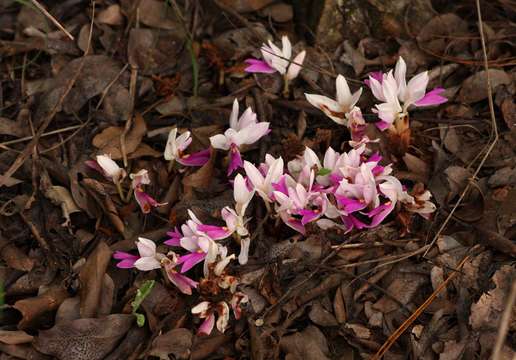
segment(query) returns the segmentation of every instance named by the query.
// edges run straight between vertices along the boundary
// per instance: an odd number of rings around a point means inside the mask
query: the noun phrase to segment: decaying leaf
[[[99,307],[102,302],[107,300],[100,299],[103,292],[104,275],[111,258],[112,251],[104,242],[100,242],[93,253],[89,257],[79,274],[79,278],[81,282],[79,293],[81,300],[80,314],[84,318],[88,318],[97,316],[99,311]],[[109,294],[103,293],[107,296]]]
[[[35,297],[23,299],[16,302],[13,307],[22,313],[22,318],[18,325],[18,328],[22,329],[26,328],[36,321],[37,321],[39,316],[43,314],[57,309],[62,302],[68,297],[70,296],[67,290],[60,285],[54,285],[42,294]]]
[[[486,71],[479,71],[464,81],[459,96],[460,100],[465,103],[472,103],[486,99],[488,95],[486,85]],[[494,92],[499,85],[507,85],[511,83],[511,78],[505,71],[497,69],[489,69],[490,81],[493,90]]]
[[[45,191],[45,196],[55,204],[61,206],[63,216],[66,220],[64,226],[70,224],[70,214],[81,211],[77,206],[71,195],[70,191],[66,188],[62,186],[52,185]]]
[[[33,340],[33,336],[32,336],[28,334],[24,331],[18,331],[0,330],[0,342],[7,344],[13,345],[18,344],[29,343]]]
[[[97,22],[110,25],[120,25],[122,24],[124,19],[122,15],[120,5],[116,4],[114,4],[109,6],[105,9],[99,12],[97,16]]]
[[[88,318],[62,322],[47,330],[41,331],[34,344],[37,350],[45,354],[52,355],[61,360],[75,359],[76,360],[99,360],[104,358],[116,346],[118,342],[130,328],[134,318],[132,315],[122,314],[114,314],[103,318],[96,319]]]
[[[280,346],[283,351],[297,359],[319,360],[330,359],[327,355],[329,352],[327,341],[323,333],[316,327],[311,325],[302,331],[285,337],[280,340]]]
[[[148,355],[159,357],[161,359],[166,360],[170,359],[169,354],[173,354],[176,359],[188,359],[190,355],[191,351],[193,335],[190,330],[182,328],[174,329],[156,337],[152,343],[152,347]]]
[[[109,127],[93,138],[93,145],[101,150],[105,154],[111,155],[112,159],[122,159],[121,142],[121,136],[124,130],[122,127]],[[132,153],[137,149],[141,142],[141,141],[147,130],[146,124],[143,118],[140,114],[136,114],[133,121],[132,127],[125,137],[125,146],[126,154],[130,155]]]

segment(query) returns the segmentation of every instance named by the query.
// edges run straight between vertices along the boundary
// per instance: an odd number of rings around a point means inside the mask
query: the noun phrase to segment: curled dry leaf
[[[280,340],[280,346],[282,351],[296,359],[317,360],[321,360],[330,359],[327,355],[329,352],[328,344],[324,335],[317,327],[310,325],[304,330],[285,337]]]
[[[439,15],[430,20],[421,30],[418,35],[417,40],[420,47],[435,54],[439,54],[445,51],[461,51],[466,49],[467,44],[464,40],[460,40],[461,35],[467,35],[468,31],[468,23],[453,13],[449,13],[447,14]],[[450,37],[459,38],[459,39],[450,44]]]
[[[472,103],[486,99],[488,95],[486,85],[486,71],[480,71],[471,76],[464,81],[459,96],[460,100],[465,103]],[[509,85],[512,81],[510,76],[505,71],[497,69],[489,69],[490,80],[493,91],[500,85]]]
[[[122,16],[120,5],[116,4],[114,4],[109,6],[105,9],[100,12],[97,16],[97,22],[99,23],[111,25],[119,25],[123,24],[123,14]]]
[[[30,271],[34,265],[34,261],[30,258],[23,252],[14,245],[12,244],[2,236],[0,234],[0,258],[6,262],[8,266],[14,269],[22,271]]]
[[[471,305],[471,313],[469,322],[474,330],[488,329],[495,330],[498,328],[506,303],[512,284],[516,278],[516,269],[512,266],[508,265],[504,265],[494,274],[492,279],[496,287],[488,292],[483,294],[477,302]],[[516,330],[516,308],[513,308],[512,319],[508,327],[512,330]]]
[[[65,299],[58,309],[56,314],[55,321],[56,324],[60,323],[64,321],[70,321],[82,318],[80,317],[80,296],[75,296],[77,297],[69,298]]]
[[[44,195],[56,205],[61,206],[63,216],[66,220],[63,225],[67,225],[71,223],[70,214],[81,211],[75,203],[69,190],[62,186],[53,185],[46,189]]]
[[[22,318],[18,325],[19,330],[29,327],[34,322],[38,320],[39,316],[50,311],[56,310],[65,299],[69,297],[69,292],[60,285],[54,285],[42,294],[35,297],[23,299],[16,302],[13,307],[22,313]]]
[[[103,318],[97,319],[93,319],[89,318],[70,321],[66,321],[56,325],[49,330],[41,331],[34,343],[35,348],[42,353],[54,356],[58,359],[63,360],[71,359],[78,360],[98,360],[103,359],[106,355],[112,351],[119,341],[130,328],[134,317],[126,314],[114,314]]]
[[[167,360],[169,359],[169,354],[173,354],[176,359],[188,359],[190,355],[191,351],[193,336],[190,330],[183,328],[178,328],[169,331],[155,338],[152,343],[152,347],[148,355],[159,357],[160,359]]]
[[[93,145],[101,150],[105,154],[110,154],[112,159],[122,159],[121,144],[121,136],[125,129],[121,127],[109,127],[93,138]],[[125,137],[125,146],[126,154],[130,155],[137,149],[141,142],[141,141],[147,130],[146,124],[143,118],[140,114],[136,114],[131,128]]]
[[[112,296],[109,291],[103,292],[104,276],[111,257],[112,252],[108,245],[103,242],[99,242],[93,253],[89,257],[79,274],[81,285],[79,292],[81,303],[80,309],[81,317],[86,318],[98,316],[100,311],[99,305],[110,300],[101,298],[102,295],[108,296]]]
[[[33,340],[33,336],[30,335],[23,331],[16,331],[0,330],[0,342],[7,344],[14,345],[18,344],[29,343]]]

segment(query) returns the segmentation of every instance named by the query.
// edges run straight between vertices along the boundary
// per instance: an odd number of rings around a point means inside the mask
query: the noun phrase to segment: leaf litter
[[[165,359],[269,358],[304,359],[370,359],[381,353],[390,359],[456,359],[489,358],[494,351],[503,359],[516,355],[514,311],[506,311],[515,278],[516,191],[514,46],[509,18],[515,11],[504,1],[481,4],[484,40],[479,36],[477,10],[471,2],[375,1],[369,4],[323,1],[316,6],[306,2],[231,0],[203,2],[145,0],[136,2],[122,0],[92,4],[40,2],[64,29],[27,2],[9,1],[0,4],[0,56],[4,57],[0,95],[0,259],[2,306],[0,349],[1,359],[130,359],[142,357]],[[428,189],[435,209],[419,216],[399,205],[380,225],[364,230],[304,224],[302,232],[286,219],[267,209],[271,203],[252,200],[237,235],[220,241],[229,252],[226,259],[193,268],[184,280],[176,248],[163,243],[167,234],[191,219],[190,209],[201,224],[222,230],[239,180],[234,174],[247,175],[245,189],[258,188],[244,161],[230,177],[227,170],[241,158],[266,172],[280,156],[287,162],[307,156],[306,145],[319,157],[330,146],[338,152],[347,152],[359,131],[371,141],[367,146],[384,157],[381,166],[393,163],[393,174],[421,207]],[[402,55],[409,77],[429,69],[430,89],[443,87],[447,102],[434,107],[411,106],[409,130],[401,123],[383,133],[375,121],[383,116],[368,86],[369,75],[394,68]],[[269,124],[260,141],[255,143],[240,135],[229,151],[212,137],[228,136],[227,123],[235,97],[240,106],[257,112],[258,122]],[[349,125],[350,108],[343,127],[340,110],[327,109],[339,87],[337,74],[345,76],[354,93],[361,86],[364,124]],[[303,65],[298,76],[292,76],[291,64],[267,63],[261,44],[270,39],[277,45],[285,34],[293,43],[266,50]],[[335,169],[314,163],[318,187]],[[146,271],[127,270],[120,264],[146,260]],[[267,73],[246,73],[251,60]],[[493,132],[489,103],[492,95],[497,133]],[[142,238],[151,239],[156,249],[143,249]],[[98,156],[108,156],[117,166],[100,162]],[[187,133],[191,139],[183,148],[179,137]],[[329,96],[323,100],[305,97],[305,93]],[[367,224],[365,211],[353,219]],[[482,41],[486,44],[487,69],[483,61]],[[288,164],[289,175],[297,174],[293,162]],[[200,284],[179,286],[188,279]],[[176,128],[178,138],[166,138]],[[242,248],[237,259],[228,255]],[[297,57],[305,49],[306,59]]]

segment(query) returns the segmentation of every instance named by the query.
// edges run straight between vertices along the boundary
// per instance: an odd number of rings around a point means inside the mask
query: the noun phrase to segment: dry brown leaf
[[[304,330],[285,337],[280,340],[280,348],[287,354],[292,354],[296,359],[317,360],[324,360],[329,359],[326,354],[330,353],[329,352],[327,341],[324,335],[317,327],[310,325]]]
[[[0,342],[7,344],[13,345],[18,344],[29,343],[33,340],[33,336],[30,335],[23,331],[18,331],[0,330]]]
[[[453,13],[439,15],[431,19],[421,30],[418,35],[417,40],[420,47],[435,53],[439,54],[445,51],[449,52],[450,50],[457,51],[465,50],[467,43],[466,41],[455,40],[451,45],[450,42],[450,38],[460,38],[461,35],[467,35],[468,31],[468,23]]]
[[[268,6],[260,11],[261,16],[270,17],[275,21],[278,22],[287,22],[293,19],[293,9],[292,5],[283,3],[276,3]]]
[[[112,295],[102,292],[105,272],[110,261],[112,252],[108,245],[103,242],[99,242],[93,253],[89,257],[85,264],[81,269],[79,276],[81,284],[79,291],[81,302],[80,311],[81,317],[86,318],[95,317],[102,314],[99,313],[101,303],[109,300],[100,298],[103,295],[107,296]]]
[[[70,321],[82,318],[80,317],[80,296],[75,296],[77,297],[69,298],[65,299],[58,309],[56,314],[55,321],[56,324],[60,323],[64,321]]]
[[[489,329],[494,330],[498,329],[502,314],[505,308],[506,303],[512,284],[516,278],[516,269],[512,266],[508,265],[504,265],[494,274],[492,279],[496,287],[488,292],[483,294],[477,302],[471,305],[471,313],[469,322],[474,330]],[[513,308],[512,319],[508,327],[512,330],[516,330],[516,308]]]
[[[105,9],[99,12],[97,16],[97,22],[110,25],[122,25],[124,19],[121,10],[120,5],[114,4],[109,6]]]
[[[273,0],[220,0],[222,3],[240,13],[252,12],[258,10],[259,10],[275,1]]]
[[[308,315],[311,321],[317,325],[325,327],[333,326],[337,326],[338,323],[333,314],[324,308],[319,301],[314,301],[314,302]]]
[[[71,223],[70,214],[81,211],[77,206],[74,201],[69,190],[62,186],[53,185],[46,189],[44,195],[56,205],[61,206],[63,216],[66,220],[63,225],[67,225]]]
[[[166,2],[155,0],[141,0],[138,7],[139,19],[142,23],[150,27],[161,29],[180,31],[181,26],[175,15],[174,9]]]
[[[34,343],[35,348],[42,353],[55,356],[57,359],[64,360],[72,359],[77,360],[99,360],[104,358],[116,346],[118,342],[130,328],[134,318],[134,315],[120,314],[115,314],[99,319],[81,319],[70,321],[66,321],[56,325],[48,330],[41,331]]]
[[[54,285],[42,294],[35,297],[23,299],[16,302],[13,307],[22,313],[22,318],[18,325],[19,330],[29,327],[34,321],[37,321],[39,316],[43,314],[57,309],[66,298],[70,296],[67,290],[60,285]]]
[[[152,343],[152,347],[148,355],[159,357],[161,359],[166,360],[170,359],[169,354],[173,354],[176,359],[188,359],[190,355],[191,351],[193,336],[190,330],[183,328],[178,328],[169,331],[155,338]]]
[[[1,117],[0,118],[0,134],[4,135],[8,135],[12,136],[21,137],[25,135],[25,133],[22,127],[20,122],[11,120],[7,118]]]
[[[23,252],[0,235],[0,258],[6,262],[8,266],[14,269],[22,271],[30,271],[34,266],[34,261],[30,258]]]
[[[120,138],[124,129],[121,127],[109,127],[94,137],[92,144],[101,150],[105,154],[111,155],[112,159],[121,159],[122,157]],[[146,124],[143,118],[140,114],[136,114],[134,118],[132,126],[125,138],[125,148],[128,155],[132,154],[139,146],[143,137],[146,133],[147,129]]]
[[[472,103],[486,99],[488,95],[486,87],[486,71],[480,71],[467,78],[463,83],[459,95],[460,100],[465,103]],[[503,84],[508,85],[512,82],[511,78],[505,71],[498,69],[489,69],[490,81],[493,91],[495,91],[498,86]]]

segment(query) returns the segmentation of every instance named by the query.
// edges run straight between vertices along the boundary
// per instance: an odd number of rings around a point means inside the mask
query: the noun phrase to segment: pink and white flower
[[[98,171],[104,175],[104,176],[112,181],[116,184],[125,178],[127,174],[125,170],[119,167],[117,163],[113,160],[112,160],[110,155],[105,154],[96,156],[96,160],[90,160],[86,161],[86,165],[93,169]]]
[[[228,326],[230,312],[228,304],[224,301],[221,301],[216,303],[212,303],[208,301],[203,301],[192,308],[191,312],[195,315],[202,319],[205,319],[201,325],[198,330],[198,335],[210,335],[213,329],[214,325],[216,325],[216,328],[222,333],[224,333]],[[215,315],[217,313],[217,321]]]
[[[173,252],[169,252],[167,257],[162,260],[161,262],[164,269],[170,282],[176,286],[181,292],[187,295],[192,295],[192,288],[197,288],[198,282],[195,281],[182,274],[177,270],[178,262],[178,256]]]
[[[234,99],[232,112],[230,116],[230,128],[226,130],[224,134],[218,134],[210,137],[210,141],[213,148],[229,151],[230,162],[228,169],[228,177],[234,171],[242,166],[242,158],[240,152],[241,145],[249,145],[253,144],[269,132],[269,122],[258,122],[256,112],[255,114],[249,106],[239,118],[239,105],[237,99]]]
[[[368,83],[375,97],[383,103],[377,105],[373,111],[377,112],[381,120],[377,125],[380,130],[384,130],[390,127],[394,123],[403,119],[407,114],[410,106],[422,107],[427,106],[438,105],[447,102],[446,98],[440,95],[445,90],[442,88],[436,88],[428,92],[425,91],[429,81],[428,72],[426,71],[414,76],[407,84],[406,79],[406,64],[401,56],[396,65],[394,72],[391,70],[380,78],[378,74],[370,75]]]
[[[130,174],[130,178],[133,180],[131,185],[134,193],[135,198],[141,209],[144,214],[149,213],[152,207],[157,207],[166,205],[166,203],[160,203],[158,202],[143,190],[143,185],[150,184],[150,179],[148,175],[148,170],[143,169],[136,173]]]
[[[177,137],[177,128],[173,128],[169,134],[164,154],[165,159],[172,162],[176,161],[182,165],[187,166],[202,166],[210,159],[210,150],[206,149],[192,154],[185,154],[184,152],[191,143],[192,139],[189,131],[186,131]]]
[[[351,93],[349,86],[344,76],[338,74],[336,81],[336,100],[334,100],[325,96],[313,94],[305,94],[306,98],[308,102],[322,111],[331,119],[337,123],[343,125],[347,125],[352,112],[355,112],[354,116],[357,117],[356,113],[361,111],[356,106],[362,92],[362,87],[354,93]]]
[[[245,62],[249,65],[245,70],[246,72],[255,73],[271,73],[278,72],[283,75],[286,81],[287,82],[297,77],[301,69],[306,53],[304,50],[297,54],[291,62],[292,52],[292,46],[287,36],[282,36],[282,47],[281,49],[269,40],[268,45],[264,44],[262,45],[261,52],[264,60],[248,59]]]
[[[251,163],[247,161],[244,162],[244,168],[247,176],[253,188],[266,203],[270,203],[274,200],[271,199],[274,189],[273,184],[278,183],[283,175],[284,169],[284,163],[282,158],[280,157],[276,159],[269,157],[269,163],[262,167],[260,167],[267,171],[263,175],[262,172]]]

